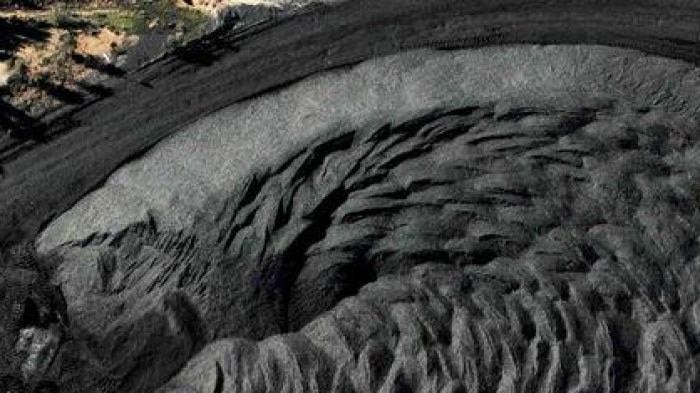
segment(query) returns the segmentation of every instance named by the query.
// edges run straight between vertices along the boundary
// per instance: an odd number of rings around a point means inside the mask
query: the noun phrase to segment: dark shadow
[[[36,83],[37,87],[44,91],[53,97],[62,102],[68,104],[73,104],[75,105],[85,103],[84,95],[79,92],[69,89],[64,86],[50,82],[50,81],[41,80]]]
[[[88,55],[83,55],[76,53],[72,54],[72,58],[76,63],[81,64],[89,68],[97,71],[103,74],[115,77],[123,77],[126,73],[125,71],[118,67],[112,64],[106,64],[97,57]]]
[[[21,9],[40,10],[47,4],[42,0],[0,0],[0,10],[11,10],[21,8]]]
[[[50,26],[44,22],[27,20],[23,20],[16,18],[0,18],[0,61],[8,60],[14,57],[14,52],[23,44],[34,42],[45,42],[50,36],[48,29]],[[12,137],[23,139],[40,139],[41,135],[41,128],[38,122],[33,118],[17,108],[5,101],[2,97],[6,96],[8,92],[0,88],[0,132],[9,132]]]
[[[0,99],[0,132],[9,132],[13,138],[41,140],[42,132],[43,128],[39,122],[22,111],[16,108],[12,105]]]
[[[23,20],[16,18],[0,18],[0,60],[6,60],[12,57],[12,53],[21,45],[28,42],[43,42],[47,40],[50,35],[48,31],[49,25],[44,22],[27,20]]]
[[[0,376],[0,391],[5,392],[16,393],[23,393],[28,391],[27,387],[23,381],[17,376],[9,374],[4,374],[6,375]]]
[[[209,66],[219,59],[221,57],[221,53],[216,53],[212,50],[212,46],[202,42],[195,42],[193,44],[177,48],[173,52],[176,57],[186,62],[203,66]]]
[[[49,29],[52,25],[44,21],[28,20],[13,18],[0,18],[0,61],[14,59],[17,50],[23,45],[42,42],[46,42],[50,37]],[[7,99],[10,95],[10,87],[0,89],[0,133],[8,132],[12,139],[21,140],[33,140],[38,142],[45,141],[47,125],[20,109],[9,103]],[[42,90],[52,97],[67,105],[79,105],[84,103],[92,97],[103,98],[113,94],[113,89],[84,81],[78,81],[76,89],[71,89],[46,79],[30,82],[33,87]],[[96,57],[73,54],[74,61],[98,72],[113,77],[123,77],[127,72],[111,64],[106,64]],[[90,27],[90,23],[73,18],[67,18],[59,24],[65,29],[72,30],[82,29]],[[18,85],[28,84],[26,80],[22,82],[15,81]]]
[[[57,22],[57,27],[69,30],[73,30],[86,29],[94,26],[93,24],[87,21],[82,20],[73,18],[67,18],[61,20]]]
[[[241,49],[238,46],[232,43],[230,35],[237,30],[233,27],[241,23],[240,10],[236,10],[236,13],[224,18],[224,20],[219,27],[197,39],[194,40],[183,46],[178,47],[174,49],[173,54],[179,59],[189,63],[204,66],[209,66],[223,56],[222,49],[235,53]]]
[[[114,94],[114,89],[101,85],[88,83],[80,80],[77,84],[81,89],[95,96],[102,98],[108,97]]]

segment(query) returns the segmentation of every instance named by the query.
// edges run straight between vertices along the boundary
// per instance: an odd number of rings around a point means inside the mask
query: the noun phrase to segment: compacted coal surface
[[[294,40],[289,27],[304,22],[310,38],[314,29],[341,32],[361,21],[383,32],[393,25],[397,42],[422,42],[428,47],[467,30],[446,28],[465,15],[476,15],[488,5],[404,1],[406,8],[377,8],[348,14],[345,26],[336,10],[353,10],[351,3],[317,8],[255,31],[234,51],[221,36],[197,48],[216,55],[209,64],[185,64],[173,56],[151,66],[152,93],[136,92],[127,107],[143,104],[132,119],[118,119],[106,109],[131,89],[73,113],[74,126],[51,131],[43,143],[29,144],[7,156],[2,192],[15,202],[3,202],[4,245],[0,268],[0,392],[385,392],[696,392],[700,384],[700,117],[700,71],[694,62],[693,26],[684,24],[695,12],[691,2],[656,9],[651,2],[627,5],[540,2],[489,8],[491,32],[522,28],[533,34],[523,39],[552,45],[519,44],[478,41],[450,41],[449,51],[367,43],[361,55],[338,55],[346,34],[295,45],[298,59],[317,59],[316,47],[328,47],[321,59],[274,65],[293,53],[257,60],[281,71],[267,78],[242,65],[248,46],[277,37],[281,49]],[[646,28],[610,13],[620,25],[593,23],[605,7],[658,22]],[[236,90],[223,83],[243,76],[219,75],[222,70],[252,76]],[[41,184],[31,174],[44,171],[58,178]],[[573,24],[573,34],[560,36],[563,20]],[[346,56],[346,67],[324,62]],[[179,87],[165,88],[164,81],[179,81]],[[186,80],[206,81],[206,90]],[[569,10],[547,14],[547,7]],[[75,153],[77,146],[94,152]]]

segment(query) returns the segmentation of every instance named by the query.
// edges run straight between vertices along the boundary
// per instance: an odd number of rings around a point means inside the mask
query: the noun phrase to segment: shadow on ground
[[[15,18],[0,18],[0,60],[6,60],[12,57],[12,53],[21,45],[30,42],[39,42],[46,41],[50,35],[48,31],[49,26],[46,22],[32,21],[28,21]]]
[[[28,21],[12,18],[0,18],[0,61],[6,61],[12,59],[16,50],[23,44],[35,42],[44,42],[49,38],[48,25],[40,22]],[[35,120],[6,101],[8,91],[0,89],[0,130],[10,131],[19,130],[30,130],[35,128],[36,124]]]
[[[0,61],[12,61],[18,49],[23,45],[48,41],[51,35],[49,29],[53,26],[45,21],[26,20],[18,18],[0,18]],[[24,110],[13,105],[8,99],[11,95],[11,87],[0,87],[0,134],[9,132],[12,139],[26,140],[42,140],[45,128],[37,118],[30,115],[28,110]],[[31,82],[31,86],[37,88],[62,104],[73,105],[80,105],[92,98],[101,98],[113,94],[111,89],[100,85],[82,81],[77,82],[75,87],[70,88],[52,81],[48,77]],[[106,64],[96,57],[72,54],[73,61],[106,76],[119,78],[125,76],[125,71],[111,64]],[[83,23],[72,25],[60,25],[63,29],[82,29],[88,26]],[[27,81],[17,81],[13,83],[24,84],[30,83]]]

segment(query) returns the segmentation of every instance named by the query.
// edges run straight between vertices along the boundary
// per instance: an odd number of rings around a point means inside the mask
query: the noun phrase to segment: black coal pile
[[[61,284],[73,318],[64,322],[60,306],[50,303],[51,295],[29,291],[14,303],[22,305],[9,337],[33,334],[46,348],[54,344],[44,336],[55,331],[61,346],[47,349],[47,368],[36,366],[34,374],[68,392],[152,391],[162,385],[161,392],[274,392],[517,391],[570,392],[597,391],[691,392],[697,381],[696,359],[700,309],[698,241],[700,196],[698,136],[693,126],[661,112],[628,111],[608,106],[570,110],[511,107],[506,110],[485,106],[435,113],[400,124],[363,131],[352,130],[320,138],[277,167],[252,175],[241,189],[221,200],[216,221],[202,221],[188,232],[173,232],[139,224],[108,240],[96,236],[69,247],[98,252],[97,265],[63,272]],[[32,356],[16,345],[20,376]],[[19,275],[20,285],[30,288],[41,280]]]

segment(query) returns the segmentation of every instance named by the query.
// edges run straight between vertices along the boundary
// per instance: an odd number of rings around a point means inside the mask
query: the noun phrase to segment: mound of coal
[[[158,229],[155,225],[136,225],[108,240],[97,237],[71,246],[94,251],[94,264],[64,263],[62,288],[70,305],[74,340],[63,351],[68,360],[83,340],[81,361],[98,367],[77,366],[58,357],[53,372],[77,386],[113,391],[148,391],[177,371],[204,342],[211,342],[161,391],[357,391],[543,391],[691,391],[697,379],[695,342],[699,333],[697,280],[700,276],[698,252],[700,147],[695,126],[666,113],[629,110],[608,106],[559,111],[548,108],[480,106],[433,114],[364,132],[348,131],[318,139],[263,175],[254,176],[220,206],[215,222],[183,233]]]
[[[282,90],[214,113],[186,128],[115,172],[103,185],[48,225],[37,240],[39,256],[22,248],[4,254],[0,287],[3,291],[0,351],[9,354],[1,363],[0,387],[9,391],[112,392],[391,392],[532,391],[693,392],[697,386],[700,292],[694,287],[700,273],[700,149],[697,114],[697,69],[681,62],[647,56],[635,51],[583,46],[519,47],[447,52],[421,51],[392,56],[310,78]]]
[[[521,46],[467,51],[416,51],[382,58],[322,74],[207,115],[121,167],[70,209],[48,223],[36,241],[40,255],[20,248],[2,255],[0,338],[0,390],[82,392],[464,392],[468,391],[525,392],[692,392],[697,390],[700,295],[695,287],[700,267],[700,149],[698,125],[700,70],[687,63],[601,46]],[[82,195],[88,184],[75,179],[70,191],[58,176],[42,186],[36,200],[61,201],[47,208],[23,201],[24,208],[43,212],[14,211],[12,229],[23,216],[36,219],[72,203],[50,193],[54,189]],[[18,184],[42,167],[27,157],[15,162],[7,184]],[[186,69],[211,84],[217,69],[200,65],[156,70],[175,79]],[[95,183],[118,161],[112,153],[84,170]],[[175,125],[204,110],[196,105],[158,126]],[[156,117],[154,109],[168,106],[161,96],[158,106],[142,111],[120,124]],[[146,133],[117,156],[149,146],[155,134]],[[173,86],[183,103],[204,91]],[[77,160],[59,148],[63,169]],[[46,146],[56,146],[80,135],[72,132]],[[215,94],[232,99],[224,84]],[[97,112],[107,101],[79,113]]]
[[[215,275],[224,281],[254,277],[253,283],[235,280],[235,295],[215,309],[237,310],[236,318],[246,315],[245,307],[257,301],[250,316],[222,323],[216,316],[215,334],[227,328],[243,338],[219,340],[210,345],[161,391],[271,391],[398,392],[525,391],[566,392],[599,391],[692,392],[697,383],[697,294],[699,212],[697,165],[698,145],[695,127],[685,127],[657,113],[610,113],[602,109],[572,113],[519,109],[496,115],[487,108],[469,108],[378,130],[361,140],[352,132],[317,145],[249,187],[238,213],[220,237],[237,263]],[[259,340],[262,329],[276,323],[283,334]]]

